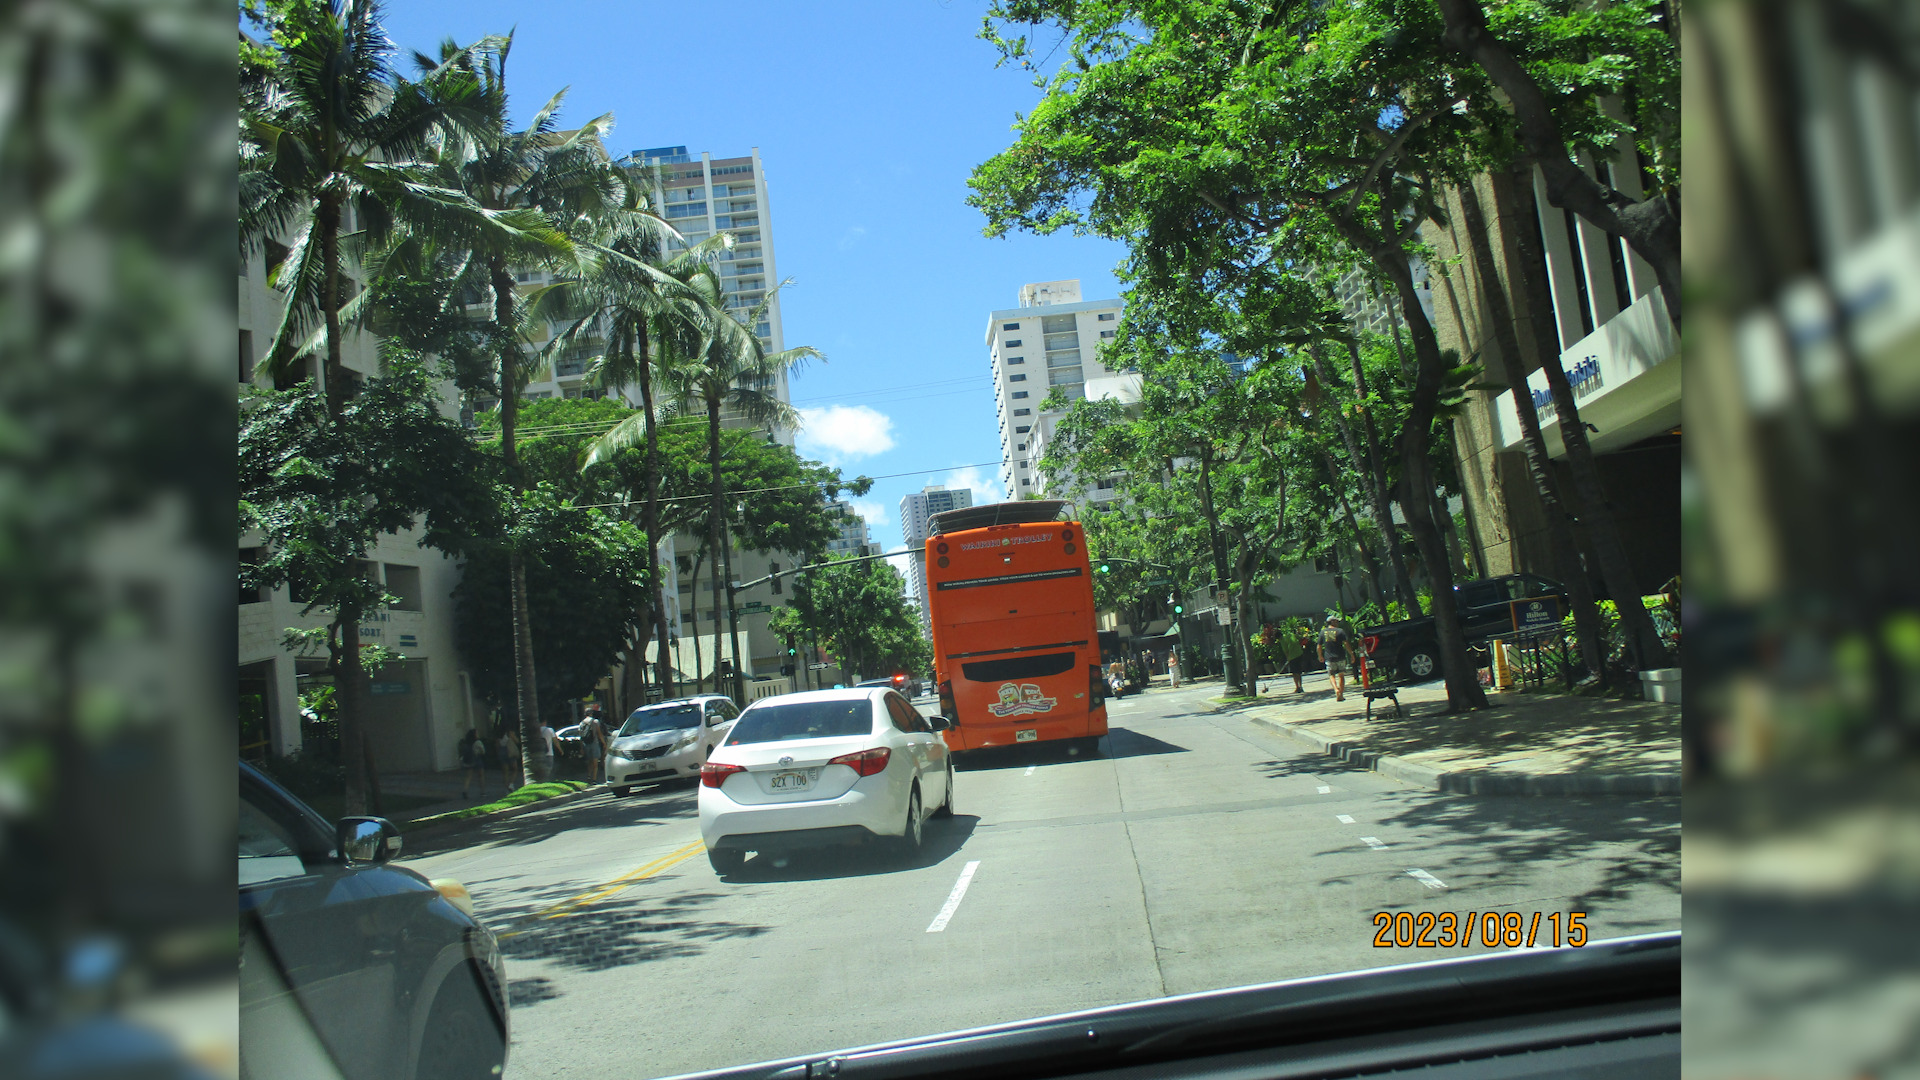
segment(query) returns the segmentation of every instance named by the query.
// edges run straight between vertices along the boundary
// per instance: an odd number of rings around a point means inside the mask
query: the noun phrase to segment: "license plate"
[[[808,770],[775,773],[770,779],[769,790],[775,792],[782,792],[806,790],[811,786],[812,778]]]
[[[1037,741],[1037,729],[1022,729],[1016,731],[1016,741],[1022,742],[1029,741]]]

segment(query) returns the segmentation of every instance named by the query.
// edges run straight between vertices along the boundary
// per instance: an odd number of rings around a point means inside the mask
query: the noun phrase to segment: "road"
[[[1167,995],[1485,951],[1478,941],[1465,949],[1375,948],[1374,912],[1583,912],[1594,939],[1679,928],[1679,799],[1472,797],[1427,792],[1335,761],[1209,705],[1218,688],[1204,685],[1110,702],[1111,734],[1095,758],[1028,746],[962,764],[953,819],[929,822],[926,857],[913,867],[875,852],[820,853],[777,864],[757,857],[731,882],[712,874],[699,841],[692,786],[592,798],[504,821],[414,852],[407,862],[430,877],[455,877],[470,887],[481,918],[502,934],[515,1010],[510,1077],[659,1076]]]

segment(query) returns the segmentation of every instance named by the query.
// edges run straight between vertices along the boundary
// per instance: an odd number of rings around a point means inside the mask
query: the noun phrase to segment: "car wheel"
[[[723,877],[738,872],[745,864],[746,852],[735,849],[709,849],[708,854],[710,865],[715,872]]]
[[[622,798],[627,796],[631,790],[630,786],[622,785],[611,788],[613,796]]]
[[[1409,650],[1403,664],[1404,673],[1409,679],[1422,680],[1431,678],[1439,669],[1437,650],[1432,644],[1424,643]]]
[[[922,806],[920,790],[917,782],[910,792],[905,829],[900,841],[901,856],[909,860],[917,859],[921,851],[923,831],[921,812]]]
[[[478,973],[469,965],[463,965],[451,973],[438,991],[424,1032],[415,1075],[418,1080],[470,1080],[497,1074],[505,1059],[505,1045],[494,1007],[480,987]]]
[[[954,768],[950,757],[947,769],[947,786],[944,800],[941,806],[934,811],[934,816],[942,818],[951,818],[954,813]]]

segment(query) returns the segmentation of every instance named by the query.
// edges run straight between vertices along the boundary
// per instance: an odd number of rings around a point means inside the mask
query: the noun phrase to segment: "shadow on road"
[[[1272,760],[1256,762],[1254,766],[1268,779],[1283,779],[1297,777],[1312,777],[1345,773],[1366,773],[1371,771],[1363,765],[1324,755],[1303,755],[1302,757],[1285,760]]]
[[[1680,895],[1681,800],[1677,797],[1599,797],[1458,796],[1411,799],[1380,822],[1399,826],[1433,843],[1451,845],[1467,840],[1483,856],[1490,873],[1507,874],[1509,868],[1539,863],[1576,863],[1595,874],[1596,881],[1569,901],[1576,910],[1592,905],[1624,903],[1632,892],[1650,890]],[[1608,936],[1673,929],[1669,918],[1643,924],[1610,916],[1605,930]]]
[[[604,789],[509,818],[478,821],[423,836],[408,835],[405,839],[405,857],[414,858],[482,845],[507,846],[537,842],[560,832],[658,825],[695,817],[697,782],[677,779],[661,786],[637,788],[623,799]]]
[[[805,850],[775,855],[757,854],[724,880],[738,884],[818,880],[887,874],[935,866],[960,853],[980,819],[977,815],[958,814],[948,819],[931,819],[926,823],[921,851],[912,861],[901,856],[891,843],[881,840],[861,845]]]
[[[695,956],[703,952],[707,943],[723,939],[759,936],[771,928],[763,925],[702,918],[702,910],[723,895],[711,892],[690,892],[664,896],[621,894],[558,916],[520,924],[499,939],[502,954],[514,960],[548,960],[586,971],[601,971],[661,959]],[[546,980],[516,980],[509,988],[517,1006],[523,996],[529,1004],[562,996]]]
[[[1040,765],[1054,765],[1101,758],[1124,758],[1190,752],[1186,748],[1121,727],[1111,727],[1107,736],[1100,739],[1091,753],[1078,740],[1061,740],[987,748],[970,751],[955,756],[956,769],[963,772],[1004,770]]]

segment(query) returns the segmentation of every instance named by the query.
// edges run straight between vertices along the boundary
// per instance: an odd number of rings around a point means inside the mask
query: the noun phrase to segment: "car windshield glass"
[[[689,702],[675,705],[638,710],[631,714],[618,733],[619,737],[678,730],[699,725],[701,712],[698,706]]]
[[[868,698],[790,703],[763,706],[745,712],[736,723],[726,745],[733,745],[861,735],[872,733],[874,711]]]

